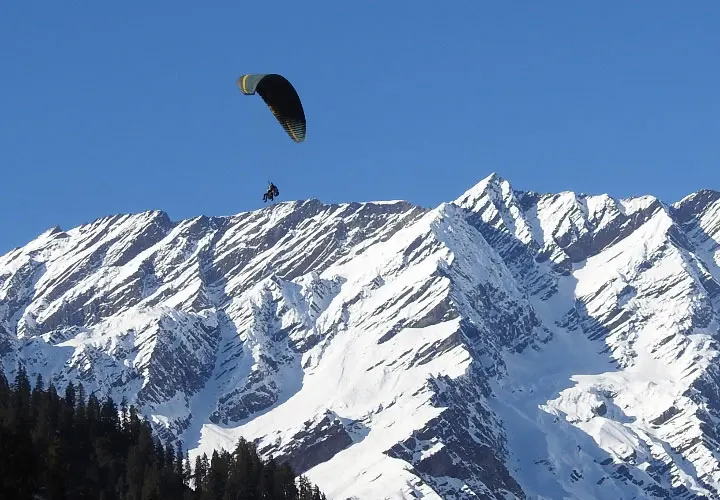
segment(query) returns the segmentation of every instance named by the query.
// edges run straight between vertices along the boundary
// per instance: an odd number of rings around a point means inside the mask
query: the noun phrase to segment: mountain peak
[[[683,198],[679,201],[672,204],[672,207],[679,210],[686,210],[699,211],[719,200],[720,200],[720,191],[708,189],[701,189]]]
[[[460,196],[453,202],[458,205],[469,208],[477,204],[480,199],[487,198],[497,201],[507,197],[512,193],[512,188],[509,182],[496,173],[491,173]]]

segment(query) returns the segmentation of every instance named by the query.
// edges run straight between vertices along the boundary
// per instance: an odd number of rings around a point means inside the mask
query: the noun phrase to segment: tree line
[[[196,458],[192,467],[187,453],[180,443],[164,443],[154,434],[148,421],[141,416],[133,405],[128,407],[123,399],[119,407],[109,396],[101,400],[93,394],[86,395],[82,384],[69,383],[61,396],[51,381],[45,388],[42,377],[38,375],[33,387],[24,368],[20,367],[13,382],[9,383],[0,365],[0,498],[61,500],[66,499],[133,500],[326,500],[326,496],[303,476],[298,477],[289,465],[260,457],[254,445],[241,438],[233,451],[214,451],[210,458],[205,454]]]

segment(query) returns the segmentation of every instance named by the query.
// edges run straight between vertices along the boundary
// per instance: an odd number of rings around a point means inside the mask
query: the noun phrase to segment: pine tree
[[[37,374],[36,380],[34,388],[32,392],[31,399],[31,405],[33,409],[33,415],[36,415],[39,410],[44,392],[44,383],[43,379],[42,374]]]
[[[207,458],[205,454],[201,456],[197,456],[196,458],[194,470],[194,482],[195,490],[201,498],[204,489],[205,479],[207,472]]]
[[[0,411],[9,407],[10,399],[10,386],[2,368],[2,363],[0,363]],[[4,413],[0,413],[0,424],[3,420],[2,418]]]
[[[123,396],[120,406],[120,426],[124,434],[127,433],[129,424],[129,417],[127,405],[127,400],[125,396]]]
[[[183,449],[183,445],[182,441],[178,440],[176,444],[175,457],[175,473],[183,477],[184,468],[183,464],[184,454]]]
[[[169,471],[176,471],[176,459],[175,450],[171,443],[167,443],[165,446],[165,451],[164,453],[165,457],[164,461],[165,465],[165,469]]]
[[[14,398],[14,402],[12,406],[13,411],[12,413],[16,428],[23,431],[29,430],[30,422],[30,413],[31,391],[30,384],[24,366],[20,365],[17,371],[13,386]]]
[[[75,396],[76,398],[76,393],[74,384],[70,381],[66,387],[64,401],[65,405],[70,409],[74,411],[76,403]]]
[[[312,500],[312,486],[309,480],[304,476],[300,476],[298,483],[299,494],[298,499],[301,500]]]
[[[192,478],[192,470],[189,455],[189,453],[186,453],[184,462],[183,473],[183,481],[186,486],[190,486]]]

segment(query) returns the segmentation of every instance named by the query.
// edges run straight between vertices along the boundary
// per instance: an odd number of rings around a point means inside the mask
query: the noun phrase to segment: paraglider
[[[306,120],[304,110],[298,94],[292,84],[284,76],[277,74],[246,74],[237,79],[237,84],[243,95],[250,95],[259,94],[277,120],[292,140],[297,143],[303,142],[306,137]],[[279,195],[279,191],[275,185],[271,183],[263,196],[263,202],[271,201]]]
[[[246,74],[237,79],[237,85],[243,94],[248,95],[259,94],[291,139],[297,143],[304,142],[306,135],[306,120],[303,107],[296,90],[286,78],[278,74]]]
[[[265,203],[269,199],[271,202],[275,197],[279,196],[279,191],[277,187],[271,182],[270,181],[269,186],[267,191],[263,196],[263,200]]]

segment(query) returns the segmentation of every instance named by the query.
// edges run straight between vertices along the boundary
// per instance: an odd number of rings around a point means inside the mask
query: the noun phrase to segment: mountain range
[[[174,222],[162,211],[110,216],[67,230],[54,228],[0,258],[0,361],[9,378],[20,365],[61,387],[70,382],[137,406],[166,440],[181,439],[194,455],[222,447],[230,450],[241,436],[257,444],[263,455],[289,462],[333,499],[683,499],[720,498],[720,192],[702,189],[671,205],[650,195],[625,199],[568,192],[545,194],[518,190],[494,173],[452,201],[431,209],[402,201],[326,204],[314,199],[276,203],[259,210],[223,217],[200,217]]]

